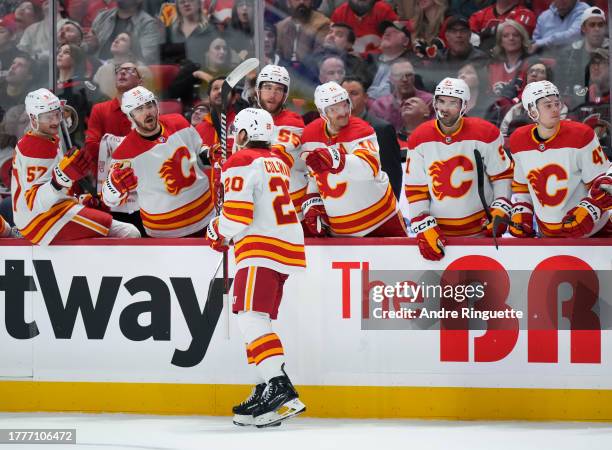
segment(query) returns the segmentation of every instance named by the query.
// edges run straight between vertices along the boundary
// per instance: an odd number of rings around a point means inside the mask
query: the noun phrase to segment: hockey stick
[[[484,168],[483,159],[481,154],[478,149],[474,148],[474,155],[476,164],[477,176],[477,186],[478,194],[484,210],[488,221],[492,223],[493,229],[492,228],[493,240],[497,251],[499,248],[496,236],[496,228],[497,223],[494,221],[488,204],[487,204],[484,192]]]
[[[251,58],[244,61],[233,70],[224,80],[221,91],[222,106],[221,113],[221,128],[220,133],[221,155],[221,165],[226,161],[228,152],[227,145],[227,119],[228,97],[232,89],[234,89],[238,82],[246,76],[250,72],[259,66],[259,60],[255,58]],[[223,267],[223,301],[224,305],[227,309],[227,329],[226,338],[229,338],[229,320],[230,314],[229,293],[230,285],[228,271],[228,251],[224,250],[220,263]],[[223,187],[218,179],[215,184],[216,194],[215,208],[217,215],[221,214],[223,202]],[[219,177],[222,169],[219,166]],[[209,288],[209,295],[213,291]],[[214,276],[216,277],[216,271]]]
[[[62,110],[62,115],[60,123],[60,137],[65,150],[65,155],[72,147],[72,143],[69,131]],[[95,188],[91,182],[86,178],[81,178],[77,183],[81,188],[84,192],[89,193],[92,197],[97,198],[98,194]]]

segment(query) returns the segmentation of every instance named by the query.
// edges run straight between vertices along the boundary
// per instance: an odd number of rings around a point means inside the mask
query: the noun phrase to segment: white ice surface
[[[96,450],[271,450],[279,449],[288,450],[385,450],[390,449],[443,450],[612,450],[612,424],[598,423],[540,422],[432,421],[408,420],[351,420],[294,418],[277,428],[269,429],[240,428],[232,425],[230,417],[128,415],[124,414],[46,414],[0,413],[0,428],[77,428],[77,445],[0,445],[1,449],[14,450],[75,449]]]

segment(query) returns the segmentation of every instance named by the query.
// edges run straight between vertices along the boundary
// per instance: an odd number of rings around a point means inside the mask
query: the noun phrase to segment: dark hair
[[[207,88],[207,93],[209,97],[211,92],[213,84],[217,81],[222,80],[224,81],[226,78],[226,76],[217,76],[210,81]]]
[[[270,148],[270,144],[269,142],[259,141],[249,141],[246,146],[248,148]]]
[[[331,27],[335,27],[342,28],[348,30],[348,41],[352,44],[354,44],[356,37],[354,32],[352,28],[348,25],[346,23],[338,22],[339,23],[335,23],[331,24]]]
[[[86,68],[86,57],[85,53],[82,48],[73,44],[63,44],[58,47],[58,52],[63,46],[68,46],[70,51],[70,55],[73,61],[73,75],[76,77],[81,77],[85,76]]]
[[[369,88],[371,83],[369,83],[363,78],[358,75],[357,75],[352,74],[347,76],[343,79],[342,84],[350,82],[355,82],[360,84],[366,93]]]
[[[44,14],[42,8],[40,4],[34,0],[22,0],[18,3],[17,7],[23,3],[27,2],[32,4],[34,16],[36,20],[34,21],[37,22],[43,20],[44,16]]]
[[[317,68],[320,70],[321,67],[326,60],[334,58],[339,60],[342,61],[346,72],[346,64],[343,58],[336,52],[327,52],[318,60],[317,64]]]
[[[527,70],[534,65],[538,64],[542,64],[545,68],[546,72],[546,80],[553,82],[554,80],[554,74],[553,70],[551,66],[551,61],[543,58],[536,57],[527,60]]]
[[[230,23],[230,27],[235,30],[239,30],[246,34],[251,35],[253,34],[254,26],[254,18],[252,14],[249,18],[249,24],[245,26],[239,20],[237,10],[238,6],[244,4],[253,7],[253,0],[236,0],[232,8]]]

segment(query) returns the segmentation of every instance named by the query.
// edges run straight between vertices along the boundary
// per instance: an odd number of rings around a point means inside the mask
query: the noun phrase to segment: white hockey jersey
[[[301,220],[301,206],[306,195],[308,181],[307,176],[307,169],[304,161],[299,158],[301,150],[301,140],[304,127],[304,123],[302,117],[297,113],[287,110],[283,110],[278,114],[273,116],[274,124],[274,135],[272,141],[272,151],[284,161],[291,168],[290,194],[299,217]]]
[[[311,180],[308,189],[308,193],[319,192],[329,219],[332,236],[364,236],[377,228],[397,212],[397,204],[387,174],[381,170],[378,142],[375,132],[368,123],[359,118],[351,116],[348,124],[335,136],[328,135],[324,120],[319,118],[307,125],[302,136],[302,151],[309,151],[326,147],[338,149],[346,154],[345,168],[336,174],[327,173],[314,175],[316,183]]]
[[[420,125],[410,136],[408,142],[408,156],[404,181],[405,194],[410,204],[409,208],[411,219],[426,210],[435,217],[440,228],[448,236],[470,236],[478,234],[482,231],[482,220],[485,214],[478,192],[476,161],[474,150],[478,150],[482,156],[484,168],[484,191],[487,204],[491,204],[494,198],[504,197],[510,200],[513,163],[503,150],[501,133],[493,124],[478,118],[463,118],[459,129],[451,135],[444,134],[440,129],[435,119]]]
[[[201,138],[194,128],[180,115],[172,114],[159,117],[162,128],[161,135],[154,141],[146,139],[133,130],[123,140],[113,153],[113,164],[119,164],[123,167],[131,166],[138,178],[138,186],[136,190],[143,224],[148,235],[154,237],[180,237],[189,235],[204,228],[212,218],[213,206],[208,179],[197,163],[197,154],[201,147]]]
[[[227,239],[234,239],[234,253],[237,269],[250,266],[266,267],[276,271],[287,274],[299,271],[305,267],[304,234],[289,194],[290,169],[281,159],[266,149],[243,149],[231,156],[224,165],[221,178],[224,186],[224,201],[219,223],[219,232]]]
[[[591,182],[600,175],[605,173],[610,165],[592,128],[581,123],[562,120],[556,134],[544,142],[539,142],[535,136],[536,124],[528,125],[517,129],[510,137],[510,150],[516,163],[513,185],[513,193],[518,201],[527,201],[533,204],[536,218],[541,232],[546,236],[559,236],[563,217],[587,195]],[[598,229],[605,224],[603,220]]]
[[[12,204],[14,221],[20,232],[25,238],[34,244],[48,245],[68,222],[72,220],[81,210],[84,206],[79,205],[75,197],[68,195],[65,190],[58,191],[51,184],[53,168],[59,163],[62,157],[58,139],[49,139],[29,132],[20,139],[15,148],[11,182]],[[103,229],[101,225],[91,223],[98,228],[100,233],[103,237],[108,234],[108,229]]]

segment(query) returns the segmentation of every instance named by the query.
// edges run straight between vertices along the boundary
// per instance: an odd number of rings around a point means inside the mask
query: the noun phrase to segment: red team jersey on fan
[[[560,236],[561,222],[566,213],[580,202],[583,198],[588,196],[589,185],[593,180],[607,171],[609,163],[592,128],[581,123],[565,120],[560,122],[558,132],[548,140],[539,143],[534,134],[535,124],[520,127],[510,136],[510,149],[516,164],[514,175],[513,190],[515,195],[528,194],[533,205],[536,218],[541,231],[546,236]]]
[[[133,130],[123,140],[113,153],[113,162],[132,167],[138,179],[137,193],[142,221],[148,235],[155,237],[180,237],[189,235],[205,227],[212,216],[213,206],[208,179],[197,163],[197,155],[202,145],[200,136],[180,114],[162,115],[159,119],[162,129],[161,135],[154,141],[146,139]]]
[[[302,270],[306,266],[303,231],[289,194],[290,168],[278,157],[267,149],[253,149],[247,148],[233,154],[224,165],[221,177],[224,187],[224,202],[218,225],[220,234],[234,242],[234,252],[237,270],[251,266],[265,267],[286,274]]]
[[[284,161],[291,168],[290,194],[299,217],[301,217],[301,207],[307,188],[307,169],[305,163],[299,157],[301,150],[301,140],[304,127],[304,122],[301,116],[294,112],[287,110],[283,110],[273,117],[274,123],[274,132],[272,140],[272,151]]]
[[[63,227],[73,220],[84,226],[93,230],[101,236],[107,236],[110,223],[110,216],[107,224],[96,223],[86,218],[75,217],[84,207],[77,202],[76,198],[68,194],[64,189],[58,191],[51,184],[53,168],[59,163],[63,156],[60,151],[58,139],[48,139],[28,132],[17,144],[13,161],[13,170],[11,183],[13,215],[15,223],[22,235],[34,244],[47,245],[59,234]]]
[[[378,142],[375,132],[368,123],[357,117],[351,116],[348,124],[337,134],[332,136],[328,134],[324,120],[319,118],[307,125],[302,136],[302,151],[308,151],[328,147],[338,149],[346,154],[346,161],[343,169],[336,174],[327,172],[314,175],[315,180],[309,183],[308,193],[319,192],[330,222],[331,234],[337,236],[364,236],[373,231],[397,213],[397,204],[386,173],[381,170]]]
[[[478,149],[483,157],[485,176],[484,190],[487,203],[490,205],[495,197],[509,195],[509,181],[506,181],[508,192],[496,193],[494,185],[499,180],[512,180],[512,162],[503,150],[501,133],[493,124],[479,118],[463,118],[460,128],[451,135],[445,135],[439,128],[435,119],[420,125],[410,136],[408,142],[408,152],[405,181],[405,193],[410,205],[410,216],[415,217],[419,202],[425,202],[423,210],[427,209],[431,215],[435,217],[441,230],[449,236],[468,236],[477,234],[482,231],[481,223],[485,215],[478,193],[476,163],[473,149]]]

